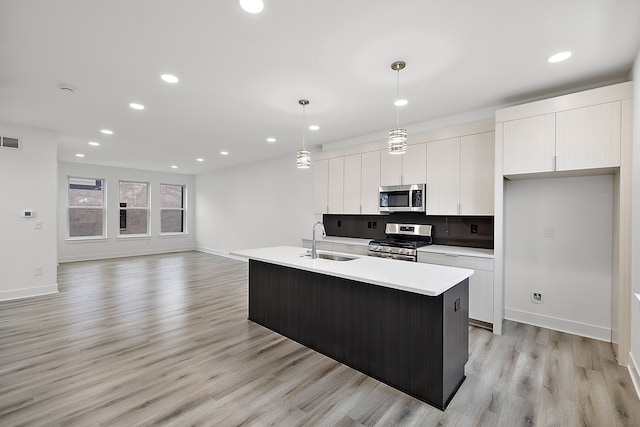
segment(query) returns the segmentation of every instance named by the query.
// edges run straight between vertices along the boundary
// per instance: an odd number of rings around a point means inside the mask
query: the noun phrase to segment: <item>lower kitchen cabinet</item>
[[[469,319],[472,324],[474,320],[482,322],[480,326],[491,326],[493,322],[493,300],[494,296],[493,289],[493,270],[494,262],[493,258],[464,256],[440,253],[422,252],[418,251],[418,262],[456,267],[472,269],[474,273],[469,279]]]

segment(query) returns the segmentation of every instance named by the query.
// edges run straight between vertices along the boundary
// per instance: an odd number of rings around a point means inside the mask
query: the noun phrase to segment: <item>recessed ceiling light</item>
[[[175,76],[170,74],[165,74],[161,75],[161,77],[162,80],[168,83],[178,83],[179,81],[178,77]]]
[[[143,110],[145,108],[142,104],[134,103],[130,103],[129,106],[133,109],[139,110]]]
[[[563,52],[557,53],[548,58],[548,62],[553,63],[561,62],[569,58],[572,54],[571,52],[567,51]]]
[[[204,162],[204,159],[202,158],[197,158],[196,161],[199,162]]]
[[[176,169],[179,167],[176,165],[172,165],[171,168]]]
[[[99,143],[94,141],[92,141],[88,142],[89,145],[93,146],[97,146],[101,145]]]
[[[102,129],[100,132],[104,134],[111,135],[115,132],[112,131],[107,129]]]
[[[75,154],[75,156],[81,158],[85,157],[85,155],[80,153],[76,153],[78,154]]]
[[[399,99],[394,102],[394,105],[400,107],[400,106],[404,106],[408,104],[408,101],[405,99]]]
[[[276,142],[276,138],[270,137],[266,139],[266,141],[272,143]]]
[[[249,13],[250,13],[254,14],[259,13],[263,10],[264,6],[262,0],[239,0],[240,5],[242,9]]]
[[[310,125],[309,128],[310,130],[315,131],[319,130],[321,128],[317,125]]]
[[[224,156],[228,155],[230,153],[226,151],[220,151],[220,154]]]

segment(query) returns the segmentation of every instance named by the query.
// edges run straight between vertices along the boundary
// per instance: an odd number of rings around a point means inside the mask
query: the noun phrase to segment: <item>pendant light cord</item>
[[[400,108],[397,104],[397,102],[400,98],[399,93],[400,86],[399,85],[399,77],[400,71],[398,68],[397,73],[397,84],[396,103],[396,128],[399,128],[399,114]]]
[[[302,140],[303,150],[306,151],[305,144],[305,137],[306,131],[305,133],[306,127],[306,105],[304,104],[302,105],[303,109],[303,115]]]

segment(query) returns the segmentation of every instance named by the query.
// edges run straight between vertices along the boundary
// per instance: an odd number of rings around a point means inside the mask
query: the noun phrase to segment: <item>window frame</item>
[[[77,241],[106,240],[107,238],[107,196],[107,180],[102,178],[72,175],[67,175],[66,186],[66,217],[67,231],[65,240],[74,242]],[[90,206],[70,206],[69,199],[70,182],[72,179],[101,181],[102,191],[102,207]],[[71,236],[71,226],[70,215],[71,209],[89,209],[96,210],[100,208],[102,209],[102,235],[86,236]]]
[[[118,239],[128,239],[147,238],[151,237],[151,199],[150,182],[146,181],[128,180],[118,180],[118,196],[117,200],[118,206],[118,212],[121,216],[121,212],[129,210],[134,211],[146,211],[146,223],[147,227],[145,233],[126,234],[122,234],[122,228],[118,227]],[[121,183],[138,184],[142,184],[146,185],[146,193],[147,207],[121,207]]]
[[[187,223],[187,184],[180,184],[160,183],[159,198],[160,231],[159,236],[179,236],[188,234]],[[162,186],[182,187],[182,208],[163,208],[162,203]],[[182,211],[182,227],[183,231],[179,232],[162,232],[162,212],[166,210],[167,211]]]

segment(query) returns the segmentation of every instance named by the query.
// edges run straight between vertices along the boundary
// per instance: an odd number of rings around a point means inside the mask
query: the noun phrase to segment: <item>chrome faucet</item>
[[[311,255],[311,259],[316,259],[317,257],[317,252],[316,231],[316,227],[317,225],[321,225],[322,229],[322,237],[326,236],[326,233],[324,225],[320,220],[313,225],[312,242]]]

